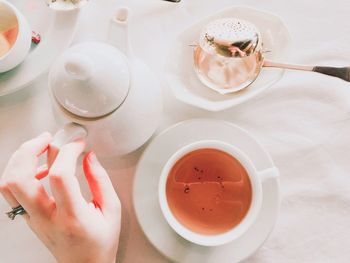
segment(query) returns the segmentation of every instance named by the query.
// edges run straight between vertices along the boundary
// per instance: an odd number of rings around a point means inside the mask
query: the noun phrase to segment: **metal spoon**
[[[301,65],[291,64],[281,63],[265,60],[262,67],[266,67],[281,68],[294,70],[309,71],[315,72],[335,77],[342,79],[346,81],[350,82],[350,67],[342,67],[320,66],[313,66]]]

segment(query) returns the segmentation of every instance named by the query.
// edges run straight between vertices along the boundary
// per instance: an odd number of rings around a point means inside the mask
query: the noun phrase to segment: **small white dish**
[[[0,74],[0,96],[3,96],[19,90],[27,86],[39,76],[46,71],[53,61],[71,42],[73,38],[79,13],[79,9],[77,9],[66,11],[53,11],[46,5],[45,1],[31,0],[21,1],[23,0],[14,0],[10,3],[17,7],[27,20],[32,30],[41,34],[41,42],[36,47],[31,50],[23,62],[17,67],[7,72]]]
[[[161,171],[168,160],[176,151],[189,144],[201,140],[219,140],[234,145],[246,153],[252,161],[258,171],[275,167],[269,155],[257,141],[244,130],[228,122],[208,119],[197,119],[183,122],[170,127],[155,138],[145,151],[139,162],[134,179],[133,200],[137,218],[143,231],[149,240],[158,250],[172,261],[186,263],[205,262],[209,263],[214,262],[232,263],[242,261],[251,255],[262,245],[269,235],[275,224],[278,214],[280,203],[280,193],[279,178],[272,178],[263,182],[262,189],[264,195],[260,212],[257,219],[245,233],[235,241],[216,247],[208,247],[197,245],[182,238],[169,226],[162,213],[158,200],[158,188]]]
[[[267,59],[277,61],[286,61],[290,40],[290,36],[287,28],[279,17],[273,14],[247,7],[238,6],[226,9],[203,19],[189,27],[175,39],[174,46],[170,48],[171,52],[168,57],[165,72],[166,80],[176,98],[188,104],[211,111],[220,111],[242,103],[254,97],[262,92],[282,78],[284,70],[275,68],[263,68],[258,77],[250,86],[238,92],[227,94],[220,94],[206,87],[199,79],[195,72],[193,65],[193,45],[198,44],[199,35],[203,27],[209,22],[216,19],[228,17],[233,17],[246,20],[252,23],[258,28],[261,33],[263,41],[264,57]]]

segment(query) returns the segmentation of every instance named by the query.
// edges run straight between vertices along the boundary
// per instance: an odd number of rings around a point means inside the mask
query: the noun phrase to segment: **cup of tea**
[[[239,149],[225,142],[213,140],[204,140],[192,143],[182,148],[172,155],[163,168],[159,182],[159,201],[162,212],[166,220],[173,230],[185,239],[196,244],[204,246],[219,246],[235,240],[244,234],[256,220],[261,209],[263,197],[262,184],[265,180],[279,176],[278,168],[274,167],[258,172],[251,160]]]
[[[20,12],[17,8],[7,1],[0,0],[0,73],[8,71],[14,68],[20,64],[24,60],[28,53],[30,49],[31,45],[31,30],[29,25],[24,16]]]

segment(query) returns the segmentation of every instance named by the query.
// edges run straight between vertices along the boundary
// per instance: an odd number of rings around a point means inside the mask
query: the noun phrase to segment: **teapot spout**
[[[111,20],[110,28],[109,33],[109,40],[108,42],[117,48],[127,56],[130,57],[132,56],[132,52],[129,40],[128,27],[129,22],[130,18],[130,9],[126,7],[122,7],[117,10]]]

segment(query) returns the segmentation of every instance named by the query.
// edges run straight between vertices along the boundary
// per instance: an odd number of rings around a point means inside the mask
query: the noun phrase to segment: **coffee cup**
[[[20,64],[24,60],[28,53],[30,49],[31,45],[31,36],[32,36],[30,27],[24,16],[20,12],[17,8],[7,1],[0,0],[0,73],[8,71],[14,68]]]
[[[263,194],[262,186],[265,180],[280,176],[277,167],[272,167],[258,172],[251,159],[236,147],[225,142],[214,140],[203,140],[186,145],[173,154],[168,160],[162,170],[159,182],[159,203],[164,217],[173,230],[183,238],[193,243],[204,246],[219,246],[236,240],[244,234],[252,225],[256,221],[262,206]]]

